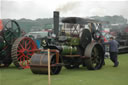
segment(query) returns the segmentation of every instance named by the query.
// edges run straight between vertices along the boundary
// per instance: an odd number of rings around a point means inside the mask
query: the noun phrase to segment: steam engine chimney
[[[54,32],[56,35],[57,36],[58,36],[59,28],[59,12],[58,11],[54,11],[54,17],[53,15],[54,19]]]

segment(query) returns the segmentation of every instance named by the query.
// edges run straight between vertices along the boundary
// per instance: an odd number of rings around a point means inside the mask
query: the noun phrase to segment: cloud
[[[128,10],[126,10],[128,7],[128,1],[82,1],[81,3],[80,1],[80,6],[76,6],[74,9],[69,11],[69,13],[63,14],[61,15],[64,16],[71,16],[69,15],[76,16],[84,17],[93,16],[107,16],[120,15],[125,16],[123,17],[128,18]]]
[[[114,15],[122,15],[127,18],[128,18],[128,9],[127,11],[128,5],[128,1],[88,1],[68,0],[35,0],[2,0],[1,3],[1,18],[13,18],[17,19],[24,18],[32,19],[41,18],[48,18],[53,16],[53,11],[57,10],[60,11],[60,15],[61,17],[74,16],[80,17],[97,16],[95,15],[99,16]]]
[[[17,19],[22,18],[27,18],[34,19],[38,18],[49,17],[48,15],[50,15],[50,14],[48,10],[49,10],[46,6],[45,8],[45,4],[42,8],[42,6],[37,4],[38,3],[35,3],[32,1],[19,2],[15,1],[2,1],[1,12],[2,12],[1,16],[2,14],[2,18],[19,18]]]
[[[1,17],[1,0],[0,1],[0,19]]]

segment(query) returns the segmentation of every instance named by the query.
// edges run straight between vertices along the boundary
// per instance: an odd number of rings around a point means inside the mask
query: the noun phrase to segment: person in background
[[[114,65],[113,67],[117,67],[119,65],[118,56],[118,51],[119,43],[112,37],[110,37],[110,41],[104,43],[104,44],[108,44],[109,45],[109,49],[110,57],[111,61],[115,64]]]

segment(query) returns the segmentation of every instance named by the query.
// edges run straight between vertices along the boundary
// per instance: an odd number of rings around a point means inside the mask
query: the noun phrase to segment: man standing
[[[113,37],[110,37],[110,41],[105,43],[106,44],[110,45],[109,46],[109,50],[110,56],[111,61],[115,64],[114,65],[113,67],[117,67],[119,65],[118,58],[118,50],[119,44],[116,40],[115,41]]]

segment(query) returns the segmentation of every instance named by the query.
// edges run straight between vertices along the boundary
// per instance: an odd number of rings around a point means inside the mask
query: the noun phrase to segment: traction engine
[[[12,62],[14,63],[16,67],[21,68],[29,68],[30,59],[34,52],[33,50],[38,48],[37,47],[33,40],[30,38],[26,37],[22,37],[21,34],[21,30],[19,25],[15,20],[11,20],[7,22],[3,25],[2,22],[2,20],[0,20],[0,67],[8,67]]]

